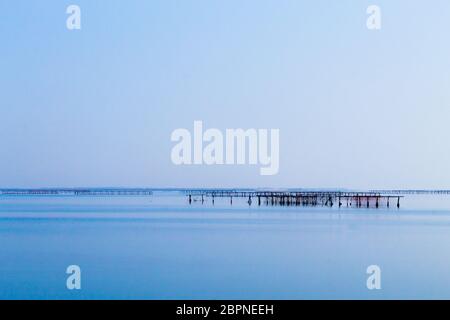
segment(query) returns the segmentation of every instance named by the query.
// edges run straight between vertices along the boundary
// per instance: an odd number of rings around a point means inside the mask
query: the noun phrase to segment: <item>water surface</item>
[[[243,201],[235,200],[231,207],[228,199],[188,204],[185,197],[175,194],[158,193],[151,197],[44,197],[0,196],[0,299],[261,299],[337,299],[450,298],[450,196],[406,196],[400,209],[326,208],[249,206]],[[66,287],[66,267],[73,264],[80,265],[82,272],[82,289],[70,291]],[[366,268],[373,264],[380,265],[382,272],[382,290],[368,290],[366,286]]]

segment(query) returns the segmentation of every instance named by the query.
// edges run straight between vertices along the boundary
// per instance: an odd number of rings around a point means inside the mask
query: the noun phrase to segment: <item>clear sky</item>
[[[0,187],[101,186],[197,187],[335,187],[358,188],[450,188],[450,40],[450,1],[381,1],[221,0],[151,0],[108,1],[92,0],[54,1],[0,0]],[[202,120],[206,128],[280,128],[280,167],[278,176],[259,176],[259,166],[176,166],[171,162],[170,153],[174,143],[170,141],[171,132],[178,128],[192,129],[194,120]],[[366,8],[372,4],[380,5],[382,14],[382,30],[372,32],[366,28]],[[81,30],[69,31],[66,27],[66,6],[77,3],[81,9]]]

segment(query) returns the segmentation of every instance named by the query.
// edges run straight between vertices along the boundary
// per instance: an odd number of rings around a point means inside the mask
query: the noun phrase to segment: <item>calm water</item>
[[[185,197],[160,194],[150,197],[0,197],[0,299],[32,298],[37,299],[129,298],[150,299],[238,299],[369,298],[450,298],[450,197],[422,196],[408,196],[403,201],[401,209],[293,208],[252,207],[235,201],[232,207],[226,202],[187,205]],[[82,272],[82,290],[66,290],[66,267],[73,264],[80,265]],[[366,288],[366,267],[373,264],[380,265],[382,272],[382,289],[371,291]]]

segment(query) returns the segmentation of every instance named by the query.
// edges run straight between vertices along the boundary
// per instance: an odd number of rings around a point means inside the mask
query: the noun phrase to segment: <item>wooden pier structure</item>
[[[376,192],[352,192],[330,191],[269,191],[247,190],[197,190],[185,190],[190,205],[194,201],[201,201],[203,204],[207,199],[211,199],[213,205],[216,198],[230,198],[230,204],[233,204],[233,198],[246,198],[249,206],[254,203],[258,205],[275,206],[325,206],[329,207],[338,206],[339,208],[343,206],[357,208],[375,208],[395,206],[400,209],[400,200],[404,196],[396,194],[387,194]]]

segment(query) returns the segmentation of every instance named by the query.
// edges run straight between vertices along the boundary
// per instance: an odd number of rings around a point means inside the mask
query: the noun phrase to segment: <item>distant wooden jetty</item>
[[[255,203],[259,206],[264,205],[269,206],[326,206],[331,207],[335,206],[342,207],[342,206],[360,208],[374,208],[395,206],[400,209],[400,200],[404,196],[397,194],[386,194],[378,192],[352,192],[330,191],[269,191],[247,190],[216,190],[206,189],[204,190],[196,189],[194,190],[186,190],[186,195],[190,204],[194,201],[201,201],[203,204],[207,198],[211,199],[212,203],[218,198],[229,198],[231,204],[233,204],[233,198],[246,198],[247,202],[250,206]]]
[[[1,195],[33,196],[147,196],[153,194],[153,190],[145,188],[66,188],[62,189],[58,188],[59,189],[1,189],[0,192]]]

